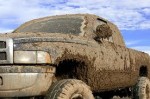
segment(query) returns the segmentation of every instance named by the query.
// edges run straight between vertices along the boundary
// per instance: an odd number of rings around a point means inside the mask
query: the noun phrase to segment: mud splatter
[[[138,51],[126,48],[122,37],[118,29],[115,25],[108,21],[104,19],[113,31],[112,36],[112,42],[103,40],[99,43],[93,39],[95,36],[94,32],[93,32],[96,25],[98,16],[86,14],[84,15],[73,15],[76,16],[80,16],[84,17],[85,20],[84,25],[85,25],[82,31],[84,35],[74,36],[76,35],[71,35],[60,33],[25,33],[21,32],[21,33],[0,34],[0,38],[5,38],[3,39],[11,38],[15,39],[22,38],[31,38],[35,37],[42,38],[54,37],[58,39],[63,38],[64,42],[41,41],[40,40],[35,42],[31,40],[31,42],[19,42],[15,45],[18,47],[14,47],[14,51],[17,50],[36,50],[45,51],[49,53],[52,59],[52,63],[48,65],[50,66],[56,66],[56,78],[58,77],[59,79],[68,78],[76,78],[84,81],[85,82],[92,88],[93,92],[98,92],[110,90],[115,89],[117,89],[121,87],[127,87],[135,85],[139,76],[140,76],[140,70],[141,66],[146,66],[147,68],[148,74],[147,72],[149,79],[150,77],[150,59],[149,55]],[[78,39],[77,41],[82,43],[74,43],[70,42],[70,43],[66,42],[67,39],[72,40]],[[44,20],[47,18],[42,18],[44,19],[37,19],[27,23],[25,26],[31,23],[37,21]],[[83,45],[82,39],[83,41],[87,43]],[[56,17],[60,17],[62,16],[58,16]],[[69,15],[66,16],[69,17]]]

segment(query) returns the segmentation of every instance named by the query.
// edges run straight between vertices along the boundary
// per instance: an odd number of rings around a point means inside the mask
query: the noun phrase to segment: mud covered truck
[[[0,98],[17,97],[32,97],[42,96],[47,99],[92,99],[96,96],[103,92],[109,92],[123,89],[127,89],[133,93],[133,98],[140,99],[150,99],[150,84],[149,80],[150,76],[150,59],[149,55],[143,52],[138,51],[131,49],[126,48],[125,44],[121,35],[117,27],[112,23],[102,18],[95,15],[87,14],[74,14],[70,15],[63,15],[53,16],[42,18],[36,19],[25,23],[11,33],[0,34]]]

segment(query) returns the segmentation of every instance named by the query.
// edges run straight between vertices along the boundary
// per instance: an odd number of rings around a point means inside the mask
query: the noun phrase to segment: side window
[[[94,29],[95,31],[94,32],[96,35],[96,37],[94,38],[97,42],[99,40],[100,41],[104,41],[102,40],[106,41],[113,42],[113,40],[112,33],[113,33],[111,29],[107,23],[108,22],[99,18],[97,18]]]

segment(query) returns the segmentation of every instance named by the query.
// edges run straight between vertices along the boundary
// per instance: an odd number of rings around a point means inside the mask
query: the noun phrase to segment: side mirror
[[[98,25],[96,28],[95,34],[96,34],[98,38],[103,39],[107,39],[105,38],[109,39],[109,37],[111,37],[113,32],[112,31],[110,27],[106,24],[101,24],[103,25]]]

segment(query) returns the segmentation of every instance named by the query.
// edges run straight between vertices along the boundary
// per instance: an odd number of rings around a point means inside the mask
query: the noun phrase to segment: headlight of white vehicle
[[[14,51],[14,63],[25,64],[40,64],[47,63],[51,63],[51,58],[49,54],[49,53],[42,51]]]

